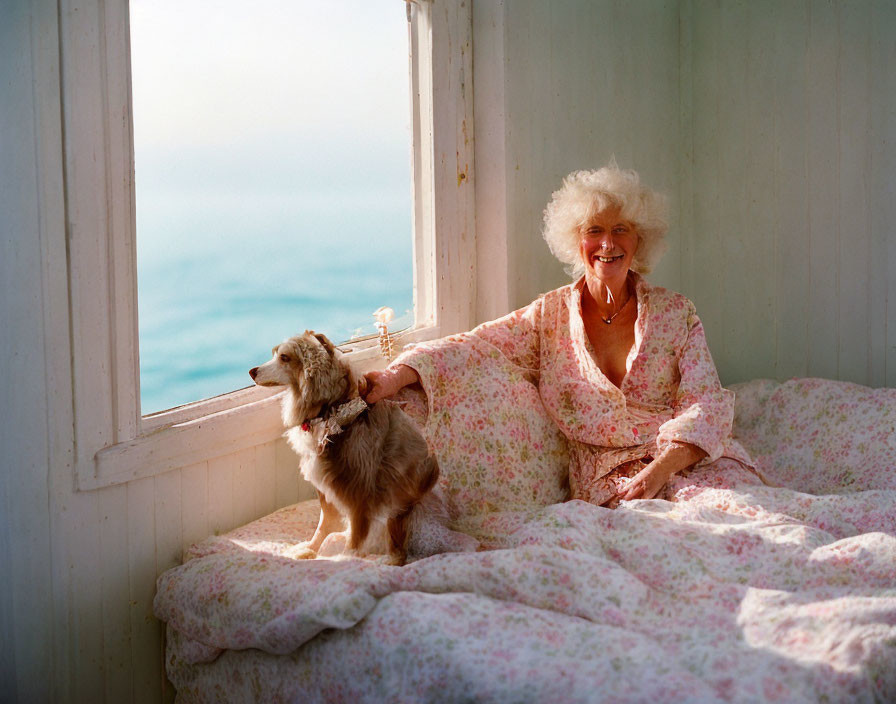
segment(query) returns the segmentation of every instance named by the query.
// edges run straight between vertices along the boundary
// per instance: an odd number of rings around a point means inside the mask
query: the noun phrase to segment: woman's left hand
[[[634,476],[617,495],[617,500],[653,499],[657,496],[674,472],[667,468],[657,460],[653,460]]]
[[[656,497],[671,477],[676,472],[689,468],[706,456],[706,452],[691,444],[680,442],[675,442],[670,445],[655,459],[648,464],[629,481],[623,489],[619,491],[616,498],[620,500],[651,499]]]

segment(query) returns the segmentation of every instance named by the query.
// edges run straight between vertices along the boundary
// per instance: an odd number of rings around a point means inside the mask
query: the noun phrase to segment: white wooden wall
[[[474,77],[479,318],[495,316],[567,280],[540,239],[541,210],[568,171],[602,164],[613,154],[671,196],[673,209],[672,251],[652,278],[695,298],[724,380],[809,374],[896,386],[896,200],[892,184],[896,182],[896,6],[887,0],[746,2],[686,0],[476,0],[474,6]],[[177,561],[183,546],[210,533],[223,531],[301,497],[292,455],[281,442],[112,488],[82,493],[73,490],[70,344],[62,172],[57,5],[53,0],[1,0],[0,13],[0,379],[0,700],[15,702],[159,702],[171,697],[164,689],[161,630],[150,614],[155,577]]]
[[[621,166],[637,168],[646,182],[668,193],[671,203],[670,251],[650,279],[686,294],[697,303],[723,382],[732,383],[758,377],[822,376],[877,386],[896,386],[896,4],[889,0],[608,0],[604,2],[515,0],[479,0],[475,3],[477,215],[480,236],[506,224],[507,269],[480,269],[479,319],[493,317],[567,280],[540,238],[541,211],[568,171],[601,166],[614,154]],[[503,112],[503,130],[480,120],[481,106]],[[507,300],[490,293],[494,272],[506,282]],[[478,63],[484,44],[491,63]],[[493,261],[496,247],[482,259]]]
[[[821,376],[876,386],[896,386],[896,4],[892,0],[711,2],[695,0],[682,4],[681,96],[691,129],[683,159],[681,286],[696,302],[723,379],[730,382],[759,377]]]

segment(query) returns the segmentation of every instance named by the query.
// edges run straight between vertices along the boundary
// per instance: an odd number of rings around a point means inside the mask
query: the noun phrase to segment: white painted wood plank
[[[106,105],[104,100],[102,79],[106,59],[102,37],[103,15],[99,2],[64,0],[60,3],[63,75],[71,77],[62,83],[66,141],[66,209],[70,247],[70,263],[74,382],[75,388],[77,446],[79,450],[78,466],[91,467],[95,451],[116,441],[116,415],[113,406],[113,385],[117,368],[111,353],[112,332],[108,315],[111,286],[107,242],[108,212],[105,132],[97,126],[106,124]]]
[[[100,549],[101,553],[103,629],[105,697],[107,702],[121,702],[130,700],[133,692],[133,676],[130,645],[132,640],[129,597],[130,589],[130,556],[128,540],[128,491],[126,487],[116,487],[98,492],[100,516]]]
[[[432,181],[435,197],[433,217],[438,322],[445,334],[469,329],[475,312],[475,195],[473,98],[472,77],[472,3],[456,2],[452,3],[433,3],[430,8],[432,27],[431,38],[432,66],[438,70],[432,83],[433,119],[432,146],[434,156]],[[444,67],[457,67],[449,71]]]
[[[55,0],[41,0],[29,4],[35,13],[31,25],[33,46],[34,82],[32,86],[36,104],[36,131],[35,156],[37,161],[40,214],[43,343],[45,352],[47,437],[49,452],[47,465],[35,468],[35,479],[45,483],[41,503],[32,509],[32,530],[35,535],[46,532],[49,542],[35,554],[43,555],[44,574],[30,588],[37,593],[46,589],[50,596],[40,606],[38,618],[49,624],[45,630],[31,626],[31,634],[40,640],[40,653],[29,656],[33,671],[26,674],[35,690],[25,693],[31,701],[63,701],[69,694],[70,673],[75,660],[67,651],[64,608],[67,604],[68,583],[59,581],[61,557],[56,534],[61,530],[55,517],[54,485],[71,492],[74,460],[73,410],[67,243],[63,157],[62,110],[60,91],[59,5]],[[14,168],[15,175],[20,178],[22,173]]]
[[[876,387],[885,386],[896,387],[896,197],[896,88],[896,4],[888,0],[876,0],[872,3],[871,44],[872,95],[870,176],[871,252],[870,290],[871,360],[870,384]]]
[[[727,361],[736,372],[732,381],[744,381],[763,376],[763,370],[774,370],[774,339],[776,238],[773,206],[776,190],[774,163],[775,106],[771,89],[775,76],[773,45],[769,46],[768,38],[773,36],[779,20],[774,4],[766,0],[738,6],[733,4],[724,8],[728,19],[724,26],[722,38],[728,44],[726,52],[729,77],[724,100],[732,105],[731,120],[722,120],[731,130],[723,152],[731,156],[721,176],[732,188],[722,220],[729,222],[729,231],[722,238],[732,246],[727,251],[725,264],[728,281],[725,287],[726,309]]]
[[[40,227],[43,341],[46,376],[46,413],[48,449],[47,463],[34,468],[34,479],[45,485],[40,503],[29,508],[32,523],[31,535],[47,534],[47,544],[34,552],[41,556],[44,571],[28,589],[36,596],[45,590],[48,594],[33,617],[44,625],[31,624],[28,629],[39,643],[40,652],[28,655],[30,671],[23,673],[30,683],[24,699],[34,701],[63,701],[70,693],[71,657],[65,628],[68,584],[59,580],[61,558],[56,535],[59,529],[53,509],[54,484],[61,483],[67,492],[71,490],[74,441],[72,411],[71,346],[69,318],[68,266],[66,246],[61,97],[59,91],[60,66],[59,27],[59,8],[55,0],[41,0],[28,4],[34,13],[31,21],[33,80],[31,87],[35,100],[36,136],[34,151],[36,160]],[[24,180],[22,170],[12,168],[15,178]],[[3,325],[5,332],[21,340],[8,326]],[[16,209],[1,208],[7,215]],[[10,46],[5,41],[0,39],[0,46]]]
[[[285,439],[280,439],[274,443],[276,468],[276,502],[278,507],[289,505],[300,500],[300,474],[298,457],[289,446]]]
[[[273,440],[283,434],[279,399],[266,398],[252,403],[181,423],[101,450],[96,456],[96,473],[94,477],[79,476],[79,488],[86,489],[112,485],[158,474],[218,456],[251,448],[260,443]]]
[[[751,237],[746,179],[750,154],[748,104],[754,98],[747,87],[750,76],[751,48],[747,34],[749,8],[745,5],[730,4],[722,6],[717,27],[720,45],[724,49],[716,56],[724,79],[724,89],[718,97],[719,129],[718,155],[719,207],[717,214],[720,261],[708,265],[721,268],[725,280],[719,301],[722,315],[721,326],[721,343],[716,362],[726,371],[725,378],[728,383],[742,381],[743,345],[741,338],[744,324],[757,312],[749,285],[749,279],[734,273],[738,268],[749,269],[752,276],[758,273],[750,266],[753,250]]]
[[[777,196],[774,200],[777,237],[775,264],[776,269],[775,376],[781,380],[807,375],[809,291],[810,287],[808,213],[809,201],[807,174],[807,141],[806,118],[808,110],[807,85],[808,12],[805,3],[790,2],[779,5],[779,20],[773,31],[776,68],[772,83],[777,111],[774,170]]]
[[[276,451],[274,443],[268,443],[254,447],[255,483],[255,515],[260,516],[267,515],[276,509]]]
[[[508,210],[505,90],[505,39],[504,5],[498,0],[479,0],[473,4],[473,24],[475,53],[473,90],[476,113],[474,128],[476,171],[475,191],[476,213],[476,262],[489,262],[489,267],[477,266],[477,295],[475,317],[477,323],[497,318],[511,309],[508,297],[508,266],[506,255],[508,248]],[[478,234],[489,233],[487,238]]]
[[[838,270],[839,282],[839,345],[838,378],[863,384],[870,383],[870,333],[872,322],[870,315],[871,227],[869,208],[871,106],[872,92],[870,65],[871,53],[871,6],[867,3],[841,3],[839,7],[841,35],[839,49],[839,157],[840,197],[839,227],[840,231]]]
[[[3,87],[0,121],[4,128],[0,146],[0,210],[3,221],[0,243],[0,366],[5,383],[0,393],[0,447],[3,453],[0,477],[0,568],[4,573],[0,580],[0,657],[0,695],[22,702],[47,700],[51,696],[50,679],[52,664],[47,646],[52,632],[49,550],[50,542],[47,508],[49,450],[46,408],[48,352],[42,329],[45,302],[42,281],[42,232],[40,216],[43,178],[36,160],[40,137],[38,121],[47,90],[35,95],[35,79],[43,67],[32,63],[36,33],[33,29],[35,9],[22,1],[5,5],[0,33],[0,83]]]
[[[226,532],[235,526],[234,513],[233,479],[236,462],[233,456],[229,455],[224,457],[217,458],[208,462],[208,513],[209,527],[211,534],[218,535]]]
[[[160,677],[162,638],[161,629],[152,612],[152,604],[155,593],[155,581],[158,573],[156,563],[156,534],[155,483],[153,478],[130,482],[127,486],[127,494],[129,561],[131,641],[131,659],[133,670],[133,690],[131,696],[131,701],[160,701],[162,691]]]
[[[156,565],[157,575],[181,563],[182,553],[182,476],[180,471],[174,471],[154,478],[155,545]]]
[[[808,56],[808,162],[810,247],[809,254],[811,274],[810,289],[808,374],[833,379],[838,378],[840,277],[837,264],[839,257],[839,178],[838,131],[839,95],[837,53],[834,49],[840,40],[837,16],[830,3],[812,0],[810,4]]]
[[[720,16],[717,5],[701,4],[693,10],[693,44],[691,48],[693,99],[694,166],[693,187],[693,221],[689,233],[693,264],[690,268],[692,278],[683,292],[693,299],[706,331],[707,340],[723,382],[728,382],[729,370],[724,354],[724,310],[721,304],[723,297],[725,273],[723,263],[721,237],[728,228],[723,225],[721,217],[722,198],[720,174],[720,151],[723,139],[720,111],[721,93],[727,77],[722,75],[721,57]]]
[[[678,44],[679,68],[678,88],[679,96],[678,132],[679,136],[678,193],[678,222],[670,220],[670,226],[678,229],[677,250],[666,254],[666,259],[675,262],[674,267],[677,271],[677,280],[673,289],[688,293],[695,276],[694,188],[695,166],[695,111],[694,88],[694,0],[681,0],[680,7]]]
[[[236,453],[232,457],[234,462],[233,477],[233,513],[234,527],[246,524],[261,515],[256,512],[257,496],[256,468],[255,461],[256,457],[255,448],[249,448]]]
[[[14,592],[13,577],[15,573],[14,568],[0,571],[0,638],[5,645],[0,650],[0,681],[7,683],[7,692],[12,702],[18,702],[18,686],[14,684],[17,670],[16,661],[17,640],[15,632],[14,609]],[[0,474],[0,506],[3,510],[0,514],[0,564],[13,567],[11,544],[11,535],[8,506],[7,473]],[[49,664],[45,658],[44,663]]]
[[[551,148],[561,150],[564,141],[554,138],[554,129],[571,136],[580,134],[581,126],[569,127],[569,116],[575,115],[573,89],[566,84],[571,75],[556,75],[556,85],[551,84],[551,66],[561,57],[569,56],[576,42],[575,36],[552,45],[550,28],[555,17],[569,17],[570,5],[526,2],[518,5],[505,3],[505,35],[508,39],[505,49],[505,64],[508,75],[505,85],[507,128],[508,248],[506,254],[508,270],[508,302],[511,309],[527,304],[544,289],[545,279],[560,275],[560,265],[544,265],[551,258],[540,259],[539,255],[549,251],[540,236],[541,212],[552,191],[558,187],[561,174],[547,174],[551,167],[546,161],[546,154]],[[548,96],[551,104],[566,107],[566,116],[552,115],[548,104],[541,109],[532,110],[532,95]],[[575,35],[576,28],[559,19],[571,34]],[[582,167],[580,162],[564,171]],[[553,116],[557,124],[549,124]]]
[[[670,249],[651,274],[651,281],[679,292],[682,286],[681,270],[682,234],[679,211],[682,203],[682,184],[679,172],[680,163],[685,158],[680,125],[680,111],[682,67],[679,48],[680,2],[638,2],[634,19],[633,34],[643,38],[635,54],[635,82],[632,87],[635,97],[632,119],[637,121],[632,148],[633,161],[632,166],[638,170],[648,185],[666,194],[669,200],[670,231],[667,238]]]
[[[156,578],[165,571],[181,563],[183,538],[182,519],[182,479],[180,471],[174,471],[154,478],[155,524]],[[164,701],[172,701],[174,692],[164,673],[164,624],[153,619],[159,635],[159,642],[156,667],[157,672],[158,692],[154,689],[138,696],[135,701],[149,704]]]
[[[201,462],[181,469],[181,519],[182,533],[181,554],[192,545],[208,537],[211,533],[209,526],[209,507],[208,462]]]
[[[66,624],[62,630],[68,635],[68,657],[71,663],[70,680],[71,701],[103,701],[105,689],[102,673],[105,660],[103,644],[102,571],[99,528],[100,518],[97,494],[71,494],[70,480],[54,514],[54,531],[61,535],[64,546],[58,558],[62,572],[59,578],[65,582],[69,599]]]

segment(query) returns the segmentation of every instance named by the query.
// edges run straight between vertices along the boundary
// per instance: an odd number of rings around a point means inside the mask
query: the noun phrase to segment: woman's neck
[[[627,275],[619,280],[611,281],[605,281],[586,274],[583,293],[587,294],[600,316],[605,319],[616,315],[627,303],[631,295],[631,291]]]

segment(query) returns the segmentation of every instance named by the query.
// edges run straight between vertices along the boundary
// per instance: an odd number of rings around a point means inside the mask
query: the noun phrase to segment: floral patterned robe
[[[469,377],[469,365],[477,363],[460,350],[471,345],[496,351],[537,387],[542,405],[569,443],[569,484],[572,497],[600,504],[611,498],[624,481],[642,468],[641,460],[655,456],[672,442],[690,443],[704,450],[708,456],[697,465],[704,468],[722,458],[730,458],[749,468],[751,461],[745,449],[731,437],[735,395],[721,386],[695,307],[686,297],[651,284],[633,272],[637,302],[635,342],[626,362],[627,373],[618,389],[597,367],[581,314],[583,279],[543,295],[529,305],[506,316],[481,325],[470,332],[416,345],[394,360],[417,370],[432,406],[440,376],[463,373]],[[519,403],[517,387],[508,386],[499,403]],[[475,373],[467,384],[476,387]]]

